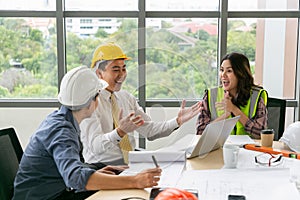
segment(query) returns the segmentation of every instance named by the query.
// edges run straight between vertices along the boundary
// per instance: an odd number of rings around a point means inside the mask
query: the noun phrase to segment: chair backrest
[[[268,128],[270,128],[274,129],[275,133],[274,138],[276,141],[280,139],[284,131],[285,125],[285,121],[286,105],[286,101],[287,100],[269,97],[268,98],[267,106],[268,114]]]
[[[3,200],[11,200],[13,195],[13,185],[14,181],[19,165],[21,159],[23,154],[23,151],[15,131],[14,128],[6,128],[8,129],[4,129],[0,130],[0,185],[0,199]]]

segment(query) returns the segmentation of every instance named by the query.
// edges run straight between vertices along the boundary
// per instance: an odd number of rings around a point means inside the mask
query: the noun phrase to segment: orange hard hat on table
[[[157,195],[154,200],[174,200],[172,199],[181,200],[198,200],[198,199],[195,195],[188,191],[182,189],[174,188],[168,188],[164,190]]]

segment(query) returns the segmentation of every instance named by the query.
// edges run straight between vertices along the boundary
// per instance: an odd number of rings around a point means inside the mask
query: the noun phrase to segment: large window
[[[165,0],[146,0],[146,11],[218,11],[219,7],[219,0],[208,0],[210,1],[204,0],[187,0],[183,1]]]
[[[197,18],[151,18],[146,20],[146,100],[156,99],[198,99],[202,97],[206,88],[212,87],[217,84],[217,57],[218,35],[218,24],[217,19]]]
[[[298,11],[299,8],[298,5],[299,2],[296,0],[243,0],[243,2],[236,0],[228,0],[228,10],[231,11]]]
[[[0,98],[7,98],[11,99],[20,98],[52,98],[56,97],[58,89],[56,48],[57,48],[55,18],[16,18],[4,17],[0,19],[0,41],[1,45],[0,56]]]
[[[6,10],[29,11],[55,11],[56,7],[56,1],[54,0],[26,0],[28,1],[20,0],[11,0],[13,1],[0,0],[0,10]]]
[[[87,0],[83,3],[78,0],[30,0],[0,1],[0,107],[15,106],[14,102],[18,102],[17,106],[43,106],[48,107],[47,101],[55,102],[49,106],[57,106],[56,96],[58,91],[60,81],[66,71],[80,65],[90,65],[92,55],[95,48],[105,42],[113,41],[119,44],[132,59],[127,61],[128,77],[124,87],[139,99],[140,104],[146,108],[158,103],[164,106],[170,106],[179,105],[173,103],[184,98],[192,102],[202,98],[204,90],[218,84],[218,73],[219,61],[224,54],[235,51],[243,53],[250,59],[255,82],[262,85],[267,89],[270,96],[288,99],[288,106],[296,108],[299,97],[299,88],[297,88],[297,74],[299,37],[299,2],[295,0],[213,0],[209,1],[203,0],[112,0],[108,1],[100,0]],[[35,105],[29,104],[35,98]]]
[[[140,0],[108,0],[110,1],[104,0],[85,0],[84,2],[81,0],[64,0],[65,2],[65,10],[70,11],[131,11],[133,10],[137,11],[138,9],[138,1]]]

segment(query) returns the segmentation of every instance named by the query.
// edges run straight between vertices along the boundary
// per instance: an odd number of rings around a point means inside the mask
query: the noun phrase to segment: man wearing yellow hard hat
[[[107,43],[97,47],[93,55],[91,67],[95,72],[99,78],[104,80],[110,85],[105,89],[100,92],[98,100],[100,106],[97,108],[92,117],[82,122],[81,127],[82,132],[81,137],[84,147],[83,154],[88,163],[98,163],[98,162],[114,164],[122,164],[125,156],[123,146],[125,138],[128,138],[131,147],[125,151],[132,151],[135,147],[135,141],[133,131],[136,131],[149,140],[153,140],[159,138],[168,136],[176,129],[199,113],[201,109],[201,103],[199,102],[189,108],[185,108],[185,102],[184,100],[178,114],[178,116],[170,120],[161,122],[155,122],[151,120],[150,116],[146,114],[137,102],[135,97],[126,91],[121,89],[122,85],[126,78],[127,74],[125,61],[130,59],[116,43]],[[115,99],[119,108],[119,122],[115,125],[114,109]]]
[[[60,109],[50,114],[41,124],[37,130],[32,136],[24,152],[14,183],[14,193],[13,200],[21,200],[60,199],[66,200],[81,199],[85,199],[97,190],[104,189],[116,189],[139,188],[152,187],[157,185],[161,171],[160,167],[146,170],[134,176],[117,176],[114,170],[124,170],[128,166],[107,166],[99,170],[93,169],[85,163],[81,152],[82,148],[80,140],[80,131],[79,124],[85,119],[91,116],[98,104],[97,97],[99,94],[99,90],[103,90],[107,85],[100,81],[96,75],[89,68],[82,66],[71,70],[62,78],[58,100],[62,105]]]

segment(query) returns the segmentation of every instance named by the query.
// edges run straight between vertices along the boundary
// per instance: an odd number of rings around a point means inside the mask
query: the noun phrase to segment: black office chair
[[[285,121],[286,105],[286,101],[287,100],[269,97],[268,98],[267,106],[268,114],[268,128],[271,128],[275,130],[274,140],[278,141],[281,137],[284,131],[285,125]]]
[[[21,158],[23,154],[23,150],[21,146],[15,131],[14,128],[6,128],[8,129],[4,129],[0,130],[0,199],[3,200],[11,200],[13,195],[13,188],[14,179],[18,169]]]

